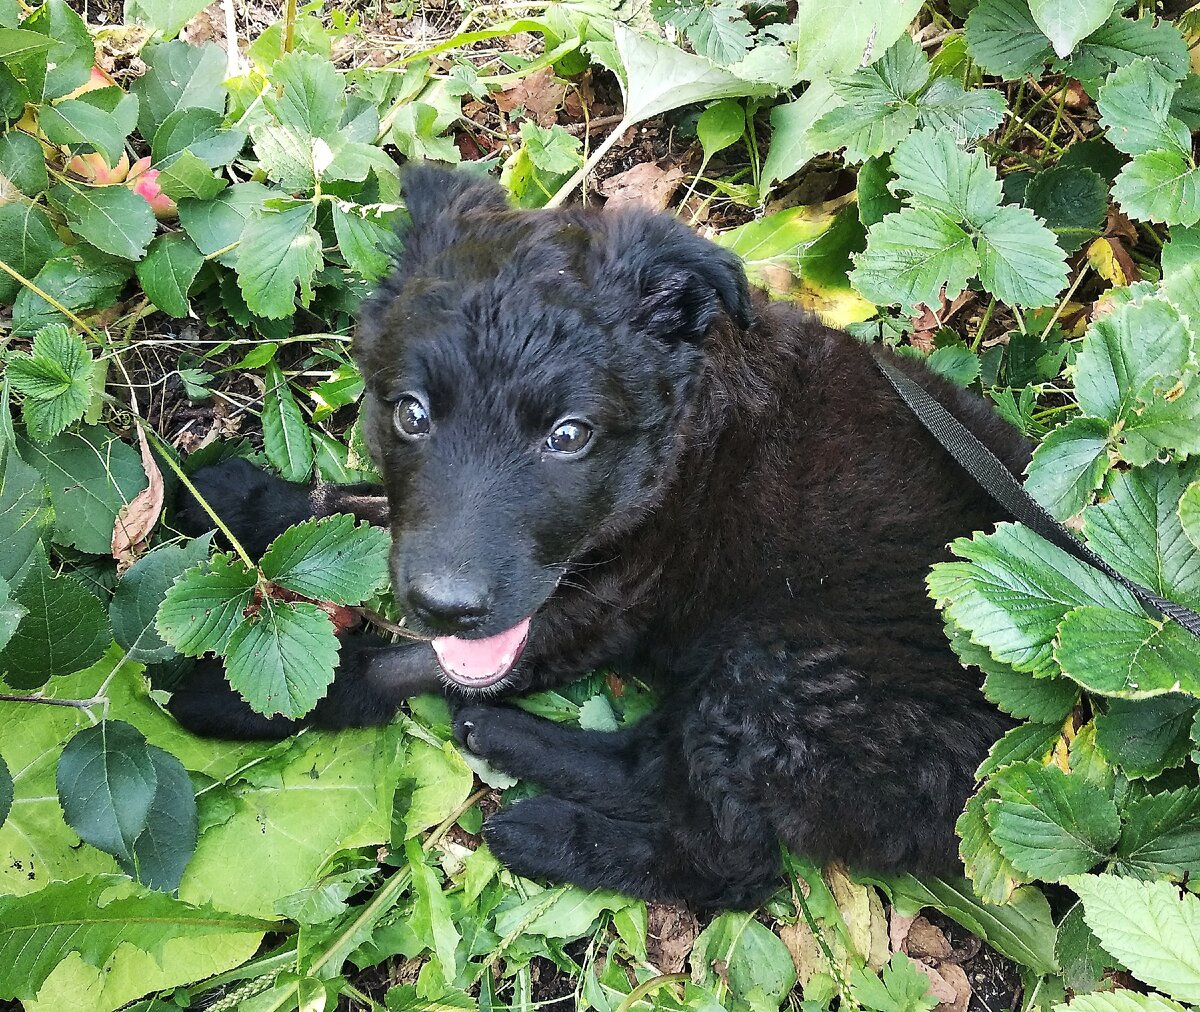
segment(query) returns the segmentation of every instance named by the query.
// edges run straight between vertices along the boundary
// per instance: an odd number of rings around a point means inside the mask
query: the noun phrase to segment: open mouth
[[[530,622],[528,617],[509,629],[490,637],[479,639],[470,639],[454,636],[436,637],[431,644],[441,667],[449,679],[462,687],[476,689],[488,687],[497,683],[508,673],[521,655],[527,639]]]

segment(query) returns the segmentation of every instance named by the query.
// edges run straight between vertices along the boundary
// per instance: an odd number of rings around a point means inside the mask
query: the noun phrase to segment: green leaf
[[[951,135],[959,144],[972,141],[989,133],[1003,121],[1006,105],[1002,94],[992,89],[965,90],[957,80],[949,77],[937,77],[917,102],[921,127]]]
[[[980,371],[980,364],[978,356],[964,345],[948,345],[936,349],[924,360],[928,368],[959,386],[967,387],[978,378]]]
[[[16,63],[29,56],[44,53],[54,45],[53,41],[43,33],[11,28],[1,28],[0,33],[0,62],[9,63]]]
[[[1180,897],[1178,889],[1168,882],[1144,882],[1112,875],[1079,875],[1067,883],[1083,900],[1085,920],[1105,950],[1119,960],[1140,980],[1181,1001],[1194,1002],[1200,1000],[1200,953],[1194,941],[1200,934],[1200,898],[1186,894]]]
[[[145,829],[157,782],[156,770],[144,735],[130,724],[116,720],[105,720],[97,725],[79,731],[63,749],[57,768],[57,792],[67,824],[87,843],[126,861],[132,861],[134,842]]]
[[[849,74],[865,63],[879,58],[907,29],[920,8],[919,0],[873,0],[852,6],[832,6],[820,0],[799,0],[793,22],[795,33],[790,41],[794,44],[794,64],[796,80],[811,80],[828,75]]]
[[[189,149],[185,149],[160,169],[157,181],[163,193],[177,201],[188,198],[208,201],[227,187],[227,181],[214,175],[205,162]]]
[[[7,581],[0,577],[0,651],[9,642],[27,611],[24,607],[11,599],[11,590]]]
[[[257,711],[268,716],[278,713],[288,717],[299,717],[308,713],[325,694],[333,677],[338,651],[338,643],[331,618],[316,605],[306,602],[286,603],[264,598],[258,613],[235,627],[229,639],[225,659],[226,673],[231,686]]]
[[[1068,613],[1059,627],[1060,642],[1055,651],[1055,657],[1066,675],[1094,693],[1129,698],[1139,698],[1180,690],[1200,695],[1200,641],[1174,622],[1159,622],[1144,616],[1095,607],[1080,607]]]
[[[378,220],[361,213],[352,205],[339,203],[334,205],[332,214],[335,233],[339,249],[349,266],[367,281],[377,281],[387,275],[391,266],[389,251],[395,247],[395,234]]]
[[[246,135],[240,128],[223,128],[221,115],[209,109],[191,107],[178,110],[168,116],[154,135],[152,157],[155,163],[163,164],[184,151],[189,151],[210,168],[218,168],[233,160],[245,145]]]
[[[0,247],[6,251],[5,262],[24,277],[33,279],[50,260],[66,248],[51,224],[44,210],[34,204],[11,201],[0,206]],[[22,288],[19,282],[6,275],[0,282],[0,303],[11,305]],[[39,148],[38,157],[43,158]]]
[[[42,329],[35,337],[31,354],[14,353],[8,363],[8,376],[13,388],[24,395],[23,418],[30,436],[39,442],[47,442],[83,416],[93,395],[93,358],[80,337],[70,334],[65,326],[57,324]]]
[[[49,493],[39,473],[11,450],[6,453],[0,452],[3,470],[0,474],[0,544],[5,544],[5,551],[0,553],[0,579],[13,583],[24,574],[25,567],[49,522]]]
[[[166,661],[178,656],[176,650],[160,636],[155,624],[156,615],[169,589],[185,571],[207,560],[211,536],[191,540],[184,547],[161,545],[139,558],[123,576],[108,607],[115,640],[127,653],[130,661],[146,663]]]
[[[1007,206],[998,209],[993,216],[979,225],[980,233],[978,248],[980,279],[986,289],[1005,303],[1036,308],[1055,303],[1066,284],[1068,274],[1065,254],[1055,241],[1053,233],[1026,208]]]
[[[164,39],[173,39],[190,20],[208,5],[199,0],[128,0],[123,11],[126,22],[140,22],[148,25]]]
[[[118,862],[124,871],[139,882],[164,892],[174,892],[179,886],[186,868],[195,850],[198,836],[197,808],[194,789],[187,771],[176,757],[159,748],[150,746],[148,751],[156,776],[154,795],[149,808],[144,829],[134,842],[132,860],[118,856]]]
[[[964,561],[935,565],[927,581],[932,595],[949,618],[969,633],[972,640],[1018,670],[1041,674],[1057,673],[1052,657],[1052,644],[1063,616],[1077,606],[1096,605],[1108,615],[1123,611],[1129,617],[1139,617],[1143,612],[1131,595],[1099,573],[1020,525],[999,524],[994,534],[953,541],[951,551]]]
[[[697,135],[701,143],[705,160],[736,143],[744,135],[746,124],[745,113],[741,103],[734,99],[724,99],[710,105],[702,112],[697,121]]]
[[[155,218],[147,201],[124,186],[118,184],[109,186],[79,188],[72,195],[66,204],[66,213],[74,231],[102,251],[131,260],[139,260],[144,256],[146,247],[156,230]]]
[[[184,655],[198,657],[210,651],[224,654],[235,628],[242,622],[243,613],[251,606],[257,584],[257,572],[247,569],[241,561],[227,555],[217,554],[209,561],[187,570],[167,591],[156,618],[156,627],[163,639]]]
[[[855,259],[856,266],[850,277],[853,287],[867,299],[879,305],[898,303],[906,307],[937,302],[945,289],[945,298],[952,299],[962,292],[967,282],[979,269],[979,260],[968,234],[957,224],[941,212],[919,208],[906,208],[887,216],[869,231],[866,250]]]
[[[41,6],[35,9],[20,27],[48,36],[54,42],[45,55],[44,82],[40,88],[30,88],[36,98],[46,101],[60,97],[73,91],[88,82],[95,59],[95,46],[84,20],[63,0],[49,0]]]
[[[964,811],[956,822],[955,831],[960,839],[959,853],[972,886],[983,901],[996,904],[1007,903],[1017,887],[1028,879],[1017,870],[1002,853],[993,838],[985,816],[986,805],[997,797],[995,791],[986,786],[967,801]]]
[[[1177,151],[1157,150],[1138,155],[1123,169],[1114,186],[1113,194],[1125,212],[1134,218],[1165,223],[1169,225],[1192,225],[1200,221],[1200,170],[1183,154]]]
[[[1117,849],[1116,872],[1147,879],[1168,878],[1177,881],[1200,872],[1200,789],[1182,789],[1140,798],[1128,805],[1125,812],[1125,825]]]
[[[55,144],[73,148],[84,147],[100,152],[109,165],[116,164],[123,150],[124,139],[129,132],[123,119],[83,99],[68,99],[51,106],[42,106],[37,124],[48,140]]]
[[[170,233],[154,238],[144,260],[137,265],[136,273],[146,295],[156,307],[176,318],[184,318],[189,315],[188,292],[205,261],[203,256],[188,237],[180,233]]]
[[[1156,63],[1160,74],[1171,80],[1182,80],[1188,73],[1188,47],[1179,30],[1169,21],[1165,19],[1157,23],[1153,15],[1149,13],[1136,21],[1116,14],[1103,26],[1087,38],[1067,66],[1071,72],[1087,79],[1090,94],[1096,94],[1102,77],[1114,66],[1121,67],[1140,57],[1149,57]]]
[[[867,159],[858,170],[856,185],[857,201],[861,223],[868,228],[876,224],[889,214],[900,209],[901,205],[900,199],[892,195],[887,185],[891,178],[889,157]]]
[[[344,87],[341,76],[328,58],[305,52],[290,52],[275,62],[272,68],[271,79],[275,86],[264,94],[264,105],[283,124],[314,138],[327,138],[336,128],[344,110]]]
[[[1133,701],[1114,699],[1109,701],[1105,712],[1098,714],[1095,721],[1097,747],[1107,761],[1120,768],[1125,775],[1132,778],[1149,778],[1157,776],[1165,769],[1179,766],[1186,760],[1191,746],[1189,731],[1199,704],[1194,698],[1176,694],[1166,694],[1149,699]]]
[[[1087,241],[1101,234],[1108,211],[1108,187],[1102,177],[1092,169],[1059,165],[1037,172],[1026,189],[1023,202],[1054,231],[1062,248],[1068,252],[1074,252]]]
[[[989,166],[981,151],[967,152],[959,148],[950,134],[923,130],[908,138],[898,147],[891,160],[891,169],[897,178],[892,188],[910,193],[914,204],[944,213],[958,222],[967,222],[977,226],[992,218],[1000,204],[1002,192],[995,170]]]
[[[1182,1006],[1159,995],[1142,993],[1129,990],[1118,989],[1113,991],[1089,993],[1085,994],[1077,993],[1069,1003],[1056,1005],[1053,1012],[1063,1012],[1068,1009],[1072,1012],[1185,1012]]]
[[[410,922],[415,932],[434,953],[446,981],[454,981],[458,975],[458,965],[454,954],[462,938],[452,920],[449,901],[443,892],[437,875],[427,862],[425,854],[417,840],[408,840],[405,849],[412,873],[415,898]]]
[[[984,696],[1014,717],[1042,723],[1062,722],[1074,707],[1078,699],[1078,687],[1069,680],[1061,677],[1035,678],[1028,674],[1001,667],[988,673],[983,686]]]
[[[731,995],[744,1003],[753,992],[758,992],[762,1007],[778,1007],[796,982],[795,970],[787,950],[780,938],[747,913],[726,912],[714,919],[697,938],[691,954],[693,978],[696,982],[717,980],[716,968],[719,963],[723,969],[719,977],[726,981]]]
[[[930,978],[916,968],[916,964],[904,953],[895,953],[879,977],[866,968],[854,968],[850,978],[851,993],[859,1005],[875,1012],[929,1012],[938,1004],[938,1000],[928,994]]]
[[[70,674],[92,664],[102,656],[111,639],[106,616],[98,600],[81,583],[69,576],[53,577],[44,553],[38,548],[21,582],[13,591],[12,600],[26,611],[16,631],[0,653],[0,671],[9,685],[21,689],[37,688],[53,677]]]
[[[1190,149],[1190,139],[1185,125],[1170,115],[1171,96],[1176,87],[1163,77],[1152,60],[1143,57],[1113,72],[1100,90],[1097,102],[1102,125],[1106,127],[1108,140],[1121,151],[1134,155],[1165,149],[1187,153]]]
[[[1190,485],[1181,497],[1179,502],[1177,514],[1180,522],[1181,528],[1193,546],[1200,550],[1200,479]]]
[[[245,228],[247,219],[252,213],[262,209],[266,199],[274,193],[258,182],[236,184],[224,190],[211,200],[181,199],[179,203],[180,222],[184,230],[205,256],[209,256],[238,242]],[[228,267],[237,266],[237,248],[222,254],[216,261]]]
[[[526,151],[536,166],[548,172],[559,174],[568,174],[582,165],[581,142],[561,127],[556,125],[547,130],[531,120],[523,120],[520,127],[520,135]]]
[[[1200,320],[1200,226],[1188,228],[1178,227],[1171,229],[1169,239],[1162,252],[1162,291],[1167,300],[1193,321]]]
[[[504,937],[523,924],[523,933],[561,939],[571,939],[586,935],[603,911],[616,911],[629,905],[631,901],[620,893],[602,889],[588,890],[573,886],[566,886],[548,907],[544,907],[545,893],[538,894],[521,904],[505,911],[496,919],[496,932]],[[539,913],[530,921],[529,915],[540,908]]]
[[[765,192],[777,180],[789,177],[797,172],[809,161],[823,150],[818,142],[814,124],[838,102],[832,87],[825,78],[819,78],[796,100],[778,103],[771,111],[772,134],[767,156],[763,164],[761,186]]]
[[[223,83],[227,72],[227,59],[220,45],[210,42],[195,46],[176,41],[145,47],[139,54],[146,65],[146,72],[131,83],[129,90],[139,98],[138,129],[142,136],[152,143],[157,141],[156,133],[168,117],[180,110],[194,108],[210,110],[222,119],[226,107],[227,93]]]
[[[103,1007],[115,1007],[161,985],[161,981],[185,982],[208,975],[210,960],[218,953],[241,952],[243,960],[252,954],[270,922],[191,905],[139,886],[120,876],[108,875],[52,883],[28,896],[0,896],[0,998],[31,1000],[68,954],[75,953],[89,966],[101,968],[117,979],[105,985],[117,999]],[[128,980],[140,967],[145,970],[140,980]]]
[[[78,314],[88,309],[109,307],[114,303],[132,273],[132,265],[125,261],[113,258],[80,244],[49,260],[33,279],[35,285],[66,308]],[[67,323],[67,319],[41,297],[28,288],[22,288],[14,303],[12,329],[17,336],[31,336],[49,323]]]
[[[1080,41],[1102,26],[1113,13],[1114,0],[1029,0],[1030,12],[1033,20],[1051,42],[1057,55],[1064,59],[1070,55]]]
[[[27,196],[34,197],[47,189],[49,185],[44,152],[36,139],[26,134],[10,131],[0,137],[0,172],[10,183]],[[6,204],[4,208],[21,209],[22,204]]]
[[[1110,466],[1107,451],[1110,427],[1104,422],[1093,418],[1077,418],[1051,432],[1035,450],[1028,471],[1026,489],[1060,521],[1078,514],[1090,500],[1092,494],[1101,484]]]
[[[100,426],[84,426],[75,431],[63,433],[44,446],[23,443],[22,454],[42,475],[49,487],[55,514],[54,540],[58,543],[71,545],[83,552],[99,555],[110,555],[113,529],[120,510],[147,486],[147,481],[137,452]]]
[[[262,418],[265,452],[270,461],[288,481],[305,482],[311,476],[313,463],[313,446],[310,432],[285,376],[275,363],[267,363],[265,371],[266,388]]]
[[[1025,723],[1013,728],[994,744],[976,772],[976,780],[984,780],[993,773],[1010,765],[1032,759],[1044,762],[1061,739],[1061,723],[1042,724]]]
[[[14,798],[14,786],[12,777],[7,765],[0,756],[0,828],[5,823],[11,810]]]
[[[255,124],[252,131],[255,152],[267,177],[279,183],[285,190],[296,193],[313,189],[321,174],[316,163],[319,142],[293,127],[271,123]],[[328,145],[324,145],[325,158],[329,159]]]
[[[1117,968],[1114,959],[1102,949],[1084,920],[1082,903],[1076,902],[1059,924],[1058,937],[1055,942],[1055,952],[1059,962],[1065,984],[1079,996],[1098,987],[1107,970]],[[1067,1006],[1058,1005],[1055,1012]],[[1103,1012],[1100,1008],[1091,1012]],[[1108,1012],[1119,1012],[1114,1008]]]
[[[996,844],[1007,859],[1019,870],[1036,878],[1052,881],[1093,868],[1109,855],[1120,834],[1120,819],[1115,805],[1103,792],[1082,778],[1068,775],[1056,766],[1044,766],[1035,760],[1011,765],[999,771],[990,781],[998,796],[986,805],[985,816]]]
[[[986,71],[1009,80],[1017,80],[1029,74],[1037,74],[1053,54],[1047,39],[1034,20],[1026,0],[980,0],[968,16],[965,28],[968,47],[972,58]]]
[[[420,740],[412,740],[409,745],[402,778],[413,786],[406,803],[397,797],[395,817],[398,824],[402,825],[404,838],[409,839],[442,822],[457,810],[470,795],[475,775],[451,742],[443,743],[440,748]]]
[[[295,313],[297,285],[302,305],[307,305],[313,298],[312,280],[322,263],[320,235],[313,226],[316,212],[313,204],[306,203],[281,211],[254,211],[247,219],[237,256],[237,271],[240,288],[251,311],[268,319],[283,319]]]
[[[356,525],[354,518],[346,513],[313,519],[294,526],[276,538],[262,558],[261,567],[263,574],[273,582],[305,597],[345,605],[358,604],[387,587],[390,539],[386,531],[366,524]]]

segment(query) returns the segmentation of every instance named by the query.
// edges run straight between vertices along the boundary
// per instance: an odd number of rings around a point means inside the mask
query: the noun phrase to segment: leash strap
[[[881,345],[873,345],[870,350],[879,369],[918,420],[983,489],[1015,519],[1052,544],[1116,581],[1139,601],[1154,618],[1166,616],[1194,635],[1200,638],[1200,615],[1188,608],[1164,598],[1121,574],[1061,524],[1028,493],[1008,468],[961,422],[956,418],[932,395],[891,363]]]

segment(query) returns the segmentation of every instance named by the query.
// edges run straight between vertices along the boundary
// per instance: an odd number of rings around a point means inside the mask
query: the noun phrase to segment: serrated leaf
[[[1112,73],[1100,90],[1097,101],[1101,122],[1106,127],[1108,140],[1121,151],[1135,155],[1162,149],[1186,152],[1190,149],[1190,139],[1185,125],[1170,115],[1171,96],[1176,88],[1164,78],[1153,61],[1143,58],[1134,61]]]
[[[524,120],[520,127],[520,135],[525,149],[536,166],[548,172],[561,175],[572,172],[582,164],[581,141],[557,125],[547,129],[530,120]]]
[[[892,189],[908,192],[914,204],[940,211],[957,221],[978,225],[994,216],[1001,201],[1002,189],[994,169],[990,167],[981,151],[967,152],[958,147],[952,135],[923,129],[908,138],[898,147],[891,160],[891,169],[897,177]]]
[[[969,235],[957,224],[941,212],[919,208],[907,208],[887,216],[869,231],[866,250],[855,259],[855,268],[850,277],[854,289],[876,305],[899,303],[905,307],[937,302],[945,289],[945,298],[953,299],[965,288],[967,281],[979,270],[979,261]]]
[[[54,41],[45,55],[44,79],[37,89],[30,87],[35,96],[45,101],[58,98],[75,90],[87,82],[95,59],[95,45],[84,21],[64,0],[48,0],[42,6],[35,8],[26,20],[20,24],[20,29],[41,33]]]
[[[1017,80],[1029,74],[1037,73],[1053,54],[1047,39],[1034,20],[1026,0],[980,0],[967,18],[965,29],[968,46],[972,58],[987,71],[1008,80]]]
[[[178,41],[146,46],[139,54],[146,65],[146,72],[131,83],[130,89],[140,100],[138,123],[139,132],[147,141],[154,142],[159,129],[168,117],[180,110],[192,108],[207,109],[222,119],[226,107],[227,93],[223,83],[227,72],[227,59],[222,47],[211,42],[195,46]]]
[[[287,54],[273,64],[270,78],[276,87],[267,91],[263,96],[264,105],[281,123],[313,138],[323,138],[331,134],[337,126],[344,109],[344,85],[341,76],[328,58],[309,53],[296,51]]]
[[[18,62],[29,56],[44,53],[55,44],[47,35],[37,32],[5,27],[0,30],[0,61],[7,63]]]
[[[356,525],[354,518],[346,513],[312,519],[292,527],[274,540],[261,560],[262,573],[271,581],[305,597],[346,605],[358,604],[387,586],[390,538],[385,530],[364,524]]]
[[[1125,825],[1118,845],[1115,870],[1121,873],[1147,879],[1167,878],[1177,881],[1200,872],[1200,789],[1182,789],[1140,798],[1128,805],[1124,814]]]
[[[937,999],[929,994],[930,984],[929,976],[917,969],[917,965],[905,953],[899,952],[894,954],[878,977],[867,968],[856,968],[851,972],[850,982],[851,992],[858,1005],[876,1012],[930,1012],[938,1003]]]
[[[1059,963],[1064,981],[1069,989],[1080,995],[1097,988],[1104,976],[1106,970],[1117,967],[1113,958],[1102,949],[1084,920],[1082,903],[1076,902],[1058,925],[1058,936],[1055,941],[1055,954]],[[1118,1012],[1118,1008],[1107,1010],[1096,1008],[1090,1012]],[[1054,1012],[1064,1009],[1066,1005],[1058,1005]],[[1133,1012],[1123,1008],[1120,1012]]]
[[[204,161],[190,150],[185,149],[161,168],[157,180],[159,186],[163,193],[177,201],[189,198],[208,201],[226,188],[227,182],[213,173]]]
[[[39,273],[49,260],[62,252],[65,248],[43,209],[34,204],[11,201],[0,206],[0,247],[6,251],[5,262],[24,277],[32,279]],[[11,305],[22,287],[16,280],[6,275],[0,282],[0,303]],[[43,158],[39,147],[38,158]]]
[[[4,466],[0,478],[0,544],[5,545],[5,551],[0,553],[0,578],[14,584],[24,573],[25,567],[49,522],[49,493],[40,473],[11,451],[0,454]]]
[[[198,822],[195,792],[187,771],[176,757],[158,747],[149,746],[148,753],[153,765],[156,778],[154,793],[146,818],[145,827],[134,842],[132,859],[118,856],[118,862],[124,871],[137,881],[163,892],[174,892],[179,886],[185,870],[195,850],[198,837]]]
[[[246,133],[239,128],[224,128],[221,114],[205,108],[190,107],[181,109],[169,115],[155,133],[151,154],[155,163],[163,164],[184,151],[189,151],[210,168],[218,168],[233,160],[246,142]]]
[[[1112,991],[1088,993],[1077,993],[1069,1003],[1059,1004],[1054,1007],[1054,1012],[1064,1012],[1069,1009],[1073,1012],[1185,1012],[1182,1006],[1157,994],[1150,994],[1121,989]]]
[[[1061,722],[1077,704],[1079,687],[1067,679],[1059,677],[1034,678],[1027,673],[1001,669],[988,673],[983,686],[984,696],[1014,717],[1045,723]]]
[[[144,735],[129,723],[116,720],[104,720],[77,733],[64,747],[57,766],[57,791],[66,822],[84,842],[119,858],[131,861],[134,842],[145,828],[157,781],[156,770]]]
[[[1085,779],[1067,775],[1057,767],[1032,761],[1011,765],[999,771],[989,782],[998,797],[986,804],[985,815],[996,844],[1007,859],[1019,870],[1038,879],[1058,881],[1066,876],[1089,870],[1109,855],[1120,833],[1120,819],[1113,801]]]
[[[1074,877],[1067,883],[1083,900],[1085,920],[1105,950],[1119,960],[1140,980],[1181,1001],[1194,1002],[1200,1000],[1200,953],[1194,941],[1200,934],[1200,898],[1186,894],[1180,896],[1177,888],[1168,882],[1145,882],[1113,875],[1083,875]]]
[[[986,786],[967,801],[964,811],[956,822],[955,831],[960,840],[959,851],[966,872],[976,893],[986,902],[1001,904],[1008,902],[1015,889],[1028,879],[1009,862],[995,842],[985,817],[985,806],[996,797],[994,790]]]
[[[237,256],[237,273],[240,287],[249,308],[255,313],[268,319],[283,319],[295,313],[297,286],[302,304],[307,305],[313,297],[312,281],[322,262],[320,236],[314,227],[315,207],[310,202],[282,211],[254,211],[247,219]]]
[[[1183,531],[1194,547],[1200,550],[1200,479],[1190,485],[1185,491],[1179,501],[1177,514]]]
[[[1067,280],[1066,257],[1049,230],[1026,208],[1008,206],[1000,208],[987,220],[979,224],[980,233],[978,245],[980,279],[986,289],[1005,303],[1035,308],[1055,303]]]
[[[185,547],[161,545],[139,558],[123,576],[109,604],[109,615],[116,641],[126,651],[130,661],[146,663],[167,661],[177,655],[175,648],[162,639],[155,625],[156,616],[168,590],[184,572],[207,559],[211,537],[192,539]]]
[[[978,378],[980,371],[980,364],[978,356],[964,345],[949,345],[934,349],[924,361],[929,369],[961,387],[967,387]]]
[[[44,152],[36,139],[26,134],[12,131],[0,136],[0,174],[27,196],[34,197],[47,189],[49,185]],[[22,203],[4,205],[15,209],[22,209]]]
[[[313,446],[310,432],[285,376],[275,363],[267,363],[265,374],[266,387],[262,419],[265,451],[269,460],[286,480],[303,483],[311,476],[313,461]]]
[[[176,318],[184,318],[189,315],[188,292],[205,261],[203,256],[188,237],[180,233],[171,233],[157,237],[151,244],[144,260],[137,265],[136,273],[146,295],[157,308]]]
[[[47,442],[83,416],[93,395],[92,381],[94,362],[82,339],[72,334],[60,323],[41,329],[34,340],[31,354],[16,353],[8,361],[7,374],[13,388],[26,396],[22,414],[30,436],[40,442]]]
[[[49,260],[33,279],[35,285],[66,308],[78,314],[90,309],[108,307],[114,303],[133,271],[130,262],[110,257],[81,244]],[[47,324],[67,322],[66,318],[40,296],[28,288],[21,288],[14,303],[12,322],[13,333],[19,336],[31,336]]]
[[[958,144],[973,141],[989,133],[1003,121],[1006,105],[1003,96],[997,90],[987,89],[965,90],[957,80],[949,77],[937,77],[917,102],[921,126],[935,131],[948,133]]]
[[[1114,0],[1029,0],[1031,17],[1051,43],[1057,55],[1064,59],[1070,55],[1080,41],[1103,25],[1113,13]]]
[[[54,540],[59,543],[72,545],[81,551],[98,555],[110,555],[113,528],[120,510],[147,486],[147,482],[138,453],[101,426],[82,426],[75,431],[63,433],[45,445],[22,443],[22,455],[41,473],[49,488],[55,513]]]
[[[1192,225],[1200,221],[1200,171],[1184,154],[1174,150],[1157,150],[1135,156],[1118,177],[1113,189],[1114,196],[1126,213],[1137,219],[1160,222],[1170,225]]]
[[[279,713],[289,717],[299,717],[308,713],[325,694],[333,676],[338,654],[338,642],[330,617],[315,605],[307,602],[284,603],[265,598],[257,615],[237,626],[230,637],[225,658],[226,673],[231,686],[257,711],[267,716]]]
[[[1200,320],[1200,227],[1194,226],[1189,228],[1177,227],[1170,230],[1169,240],[1162,250],[1162,290],[1164,297],[1192,321],[1195,329],[1195,321]]]
[[[185,655],[198,657],[210,651],[224,654],[234,629],[241,623],[243,614],[251,606],[257,584],[257,573],[246,568],[240,560],[219,553],[209,561],[187,570],[167,591],[156,618],[156,627],[163,639]]]
[[[320,143],[292,126],[269,123],[255,124],[252,131],[255,152],[268,178],[277,182],[288,192],[312,190],[321,174],[315,161]],[[326,159],[332,158],[331,154],[326,154]],[[326,143],[324,150],[329,151]]]
[[[391,266],[390,251],[395,247],[395,233],[377,220],[360,214],[349,205],[335,204],[332,213],[334,227],[339,249],[349,266],[368,281],[377,281],[387,274]]]
[[[1090,94],[1095,94],[1103,76],[1115,66],[1121,67],[1140,57],[1147,57],[1153,60],[1162,75],[1170,80],[1180,80],[1188,74],[1188,46],[1177,28],[1167,19],[1157,21],[1148,11],[1142,18],[1134,20],[1116,14],[1083,42],[1072,59],[1064,66],[1087,81]]]
[[[1019,670],[1040,674],[1057,673],[1051,650],[1060,622],[1071,609],[1080,606],[1098,606],[1093,610],[1135,618],[1144,614],[1132,596],[1091,567],[1079,561],[1022,526],[1004,523],[993,534],[955,540],[950,550],[963,561],[935,565],[927,580],[931,594],[950,620],[970,633],[972,640],[988,648],[995,657]]]
[[[1101,234],[1108,211],[1108,186],[1098,173],[1086,168],[1059,165],[1037,172],[1030,181],[1022,201],[1055,232],[1061,247],[1068,252],[1074,252],[1086,241]]]
[[[1110,466],[1107,451],[1109,436],[1109,424],[1094,418],[1077,418],[1051,432],[1035,450],[1029,467],[1026,488],[1056,519],[1064,520],[1079,513],[1090,500],[1092,494],[1100,485]]]
[[[1148,699],[1134,701],[1119,699],[1108,700],[1106,710],[1095,717],[1095,740],[1097,749],[1107,762],[1120,768],[1127,777],[1149,779],[1159,775],[1166,769],[1177,767],[1186,760],[1190,748],[1189,731],[1200,703],[1190,697],[1177,694],[1167,694]]]
[[[190,20],[207,6],[202,0],[128,0],[123,11],[126,22],[142,22],[148,25],[165,39],[173,39]]]
[[[148,202],[123,185],[118,184],[101,187],[81,187],[72,194],[66,205],[66,213],[74,231],[102,251],[130,260],[140,260],[156,230],[156,220]]]
[[[100,152],[109,165],[116,164],[123,150],[123,143],[130,130],[125,128],[125,121],[110,112],[82,99],[66,99],[52,106],[42,106],[37,124],[45,137],[54,144],[74,148],[84,147]]]
[[[1200,694],[1200,640],[1174,622],[1153,620],[1142,614],[1132,614],[1099,607],[1082,607],[1069,612],[1059,626],[1059,641],[1054,655],[1065,674],[1092,692],[1126,698],[1138,698],[1176,691]]]
[[[24,606],[11,599],[11,589],[7,581],[0,577],[0,651],[9,642],[27,611]]]
[[[180,222],[186,232],[203,254],[209,256],[238,242],[245,228],[247,219],[254,211],[262,209],[266,199],[276,194],[260,183],[251,182],[232,185],[210,200],[182,199],[179,203]],[[218,257],[217,262],[229,267],[236,266],[237,248]]]

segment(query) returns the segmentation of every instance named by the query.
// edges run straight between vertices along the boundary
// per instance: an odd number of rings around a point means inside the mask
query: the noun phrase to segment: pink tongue
[[[528,633],[530,618],[525,618],[520,623],[501,633],[484,639],[468,639],[451,636],[435,638],[431,644],[443,669],[452,680],[470,687],[485,687],[496,682],[506,674],[520,655]]]

